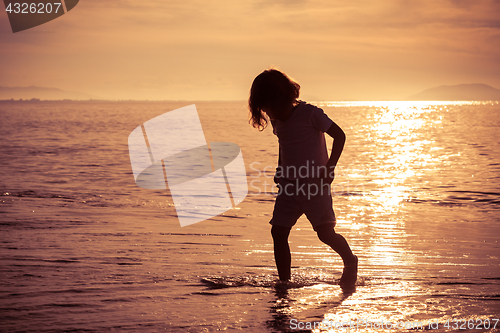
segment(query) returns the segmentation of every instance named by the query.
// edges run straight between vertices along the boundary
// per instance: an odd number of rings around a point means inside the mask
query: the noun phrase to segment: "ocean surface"
[[[332,189],[338,232],[344,235],[359,258],[359,278],[355,291],[343,292],[337,284],[343,267],[339,257],[318,240],[308,221],[302,216],[290,236],[293,282],[287,287],[277,286],[269,223],[276,191],[272,179],[277,160],[277,140],[270,128],[260,132],[249,125],[245,102],[0,102],[0,332],[159,332],[203,332],[226,331],[271,332],[378,332],[387,331],[468,332],[500,332],[500,103],[492,102],[315,102],[346,132],[347,140]],[[135,184],[128,151],[128,135],[138,126],[157,115],[195,103],[207,141],[233,142],[241,147],[249,186],[248,197],[235,208],[203,222],[180,228],[173,202],[166,190],[144,190]]]

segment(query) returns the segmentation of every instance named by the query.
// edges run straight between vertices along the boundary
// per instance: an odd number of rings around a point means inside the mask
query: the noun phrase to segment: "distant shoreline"
[[[75,103],[185,103],[193,104],[198,103],[239,103],[246,104],[247,100],[107,100],[103,99],[75,100],[68,99],[58,100],[43,100],[35,98],[30,99],[0,99],[0,104],[17,103],[27,104],[48,103],[66,103],[70,102]],[[330,106],[325,104],[338,104],[345,103],[346,105],[330,105],[333,106],[360,106],[377,103],[398,103],[435,104],[459,104],[468,103],[472,104],[479,103],[485,103],[500,104],[500,100],[323,100],[319,101],[308,101],[309,103],[316,104],[321,104],[321,106]],[[347,105],[355,103],[357,105]]]
[[[480,83],[475,83],[471,84],[445,85],[430,88],[408,97],[400,96],[397,98],[388,100],[383,98],[369,99],[340,99],[337,95],[335,99],[324,98],[327,96],[320,96],[305,98],[307,102],[357,102],[364,101],[383,102],[390,101],[394,102],[399,101],[496,101],[500,100],[500,90],[486,84]],[[36,102],[49,101],[114,101],[137,102],[184,102],[188,101],[209,102],[235,102],[244,101],[246,104],[246,99],[210,100],[194,99],[190,100],[182,99],[160,99],[156,98],[152,99],[107,99],[102,96],[75,91],[67,91],[57,88],[52,88],[32,86],[28,87],[6,87],[0,86],[0,101]],[[162,94],[156,97],[162,98]]]
[[[49,100],[34,98],[30,99],[0,99],[0,103],[34,103],[57,102],[81,102],[85,103],[100,102],[127,102],[154,103],[161,102],[184,103],[191,103],[200,102],[207,103],[242,102],[246,103],[246,100],[117,100],[95,99],[82,100],[76,99],[75,100],[69,99],[59,99]]]
[[[8,102],[21,103],[70,102],[81,102],[85,103],[90,102],[137,102],[146,103],[169,102],[186,102],[191,103],[195,102],[212,103],[229,103],[242,102],[247,103],[247,100],[188,100],[160,99],[156,100],[146,99],[41,99],[37,98],[25,99],[22,98],[18,99],[9,98],[11,99],[0,99],[0,103]],[[478,100],[468,99],[443,100],[437,99],[422,100],[392,99],[393,100],[385,99],[350,99],[330,100],[324,99],[326,100],[308,100],[307,103],[365,103],[372,102],[376,103],[387,102],[395,103],[399,102],[403,103],[420,102],[438,102],[440,103],[447,102],[500,102],[500,99],[497,100],[493,99]]]

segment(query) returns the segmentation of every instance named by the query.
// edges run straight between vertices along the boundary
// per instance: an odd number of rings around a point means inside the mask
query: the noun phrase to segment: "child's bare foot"
[[[339,282],[339,285],[344,288],[347,287],[352,287],[355,285],[357,278],[358,263],[358,259],[356,255],[354,255],[354,259],[353,262],[346,265],[344,267],[342,276]]]

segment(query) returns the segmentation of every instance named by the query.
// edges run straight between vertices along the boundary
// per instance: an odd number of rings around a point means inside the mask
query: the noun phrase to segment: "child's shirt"
[[[280,178],[294,179],[303,178],[319,178],[318,171],[325,170],[324,167],[328,161],[328,156],[324,134],[331,126],[333,122],[321,109],[301,101],[286,121],[276,120],[272,121],[273,128],[273,132],[278,138],[280,150],[281,170]]]

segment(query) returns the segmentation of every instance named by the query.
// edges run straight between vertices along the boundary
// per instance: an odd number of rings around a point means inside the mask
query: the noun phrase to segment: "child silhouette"
[[[336,218],[333,210],[330,185],[334,178],[334,171],[344,147],[345,135],[341,128],[330,119],[321,109],[302,101],[298,100],[300,85],[281,71],[274,69],[269,69],[258,75],[253,81],[250,93],[249,104],[252,125],[260,130],[265,129],[269,119],[273,127],[273,132],[279,139],[279,156],[275,179],[279,189],[270,223],[274,246],[274,255],[280,281],[285,282],[291,279],[291,256],[288,239],[291,229],[301,215],[305,214],[322,242],[328,245],[341,256],[344,264],[343,273],[339,283],[341,287],[353,287],[357,279],[358,258],[352,252],[344,237],[335,232]],[[328,157],[324,132],[330,135],[334,140],[331,155]]]

